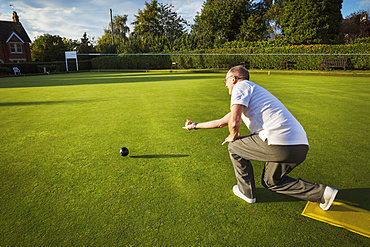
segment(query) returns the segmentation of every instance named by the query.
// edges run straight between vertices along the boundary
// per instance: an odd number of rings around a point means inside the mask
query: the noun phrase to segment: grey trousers
[[[306,201],[319,202],[324,192],[326,186],[321,184],[313,184],[300,179],[293,179],[287,175],[297,166],[305,160],[308,149],[308,145],[268,145],[267,141],[263,141],[258,135],[241,136],[228,146],[229,152],[234,168],[239,190],[247,197],[252,199],[256,197],[255,192],[255,184],[253,168],[250,160],[266,161],[262,177],[262,185],[269,190],[279,193],[295,197]]]

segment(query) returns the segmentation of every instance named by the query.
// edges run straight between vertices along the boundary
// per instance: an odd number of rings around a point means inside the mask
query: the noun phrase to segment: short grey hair
[[[238,79],[244,79],[249,80],[249,73],[247,69],[243,66],[241,65],[239,65],[234,67],[229,70],[229,74],[230,76],[234,76]]]

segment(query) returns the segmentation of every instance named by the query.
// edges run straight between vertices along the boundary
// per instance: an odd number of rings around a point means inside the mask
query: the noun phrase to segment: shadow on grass
[[[160,155],[144,155],[134,156],[130,156],[130,158],[146,158],[150,159],[155,158],[178,158],[187,157],[190,155],[183,155],[179,154],[175,155],[170,155],[162,154]]]
[[[299,201],[301,200],[290,196],[289,196],[272,192],[265,188],[256,188],[256,191],[257,203],[262,203],[281,202]]]
[[[348,205],[364,209],[370,211],[370,188],[357,188],[355,189],[340,189],[335,199],[335,201],[344,203]],[[300,201],[300,199],[272,192],[267,189],[263,188],[256,188],[257,202],[260,203],[279,202]]]
[[[370,211],[370,188],[357,188],[353,189],[339,189],[338,193],[335,200],[336,201],[344,203],[348,205],[364,209]]]
[[[90,74],[68,74],[45,76],[45,75],[25,77],[18,80],[15,80],[19,78],[10,78],[10,80],[0,82],[0,88],[36,87],[66,86],[77,85],[104,84],[127,83],[159,82],[189,80],[198,80],[204,78],[214,78],[220,81],[221,86],[222,80],[219,74],[209,75],[211,74],[204,74],[180,73],[176,74],[166,73],[136,73],[138,74],[130,73],[111,73],[97,74],[98,73]]]
[[[28,102],[4,102],[0,103],[0,107],[15,106],[25,106],[40,105],[57,104],[65,104],[78,103],[82,103],[91,101],[93,100],[72,100],[70,101],[46,101]]]

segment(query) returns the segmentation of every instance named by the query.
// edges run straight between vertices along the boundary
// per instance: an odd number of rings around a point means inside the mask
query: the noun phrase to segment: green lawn
[[[221,73],[85,73],[39,76],[0,78],[0,199],[0,242],[2,246],[271,246],[370,246],[370,239],[343,229],[302,216],[306,202],[269,192],[260,185],[263,162],[253,162],[257,181],[257,204],[248,204],[232,194],[232,188],[236,181],[226,146],[220,145],[228,134],[228,129],[188,131],[181,128],[187,118],[197,122],[219,118],[228,112],[230,95],[221,80],[226,76]],[[292,172],[291,176],[313,182],[322,183],[340,189],[336,200],[360,208],[370,210],[369,150],[370,102],[370,88],[369,77],[293,75],[271,74],[252,74],[251,79],[276,95],[291,111],[306,129],[310,144],[307,160]],[[121,157],[118,150],[125,145],[130,151],[129,157]],[[241,134],[247,134],[248,130],[244,127]]]

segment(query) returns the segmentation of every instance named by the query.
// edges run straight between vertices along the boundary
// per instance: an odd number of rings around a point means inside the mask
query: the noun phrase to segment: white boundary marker
[[[66,67],[66,71],[68,71],[68,64],[67,60],[70,59],[75,59],[76,63],[76,67],[78,72],[78,65],[77,52],[75,51],[66,51],[65,54]]]

